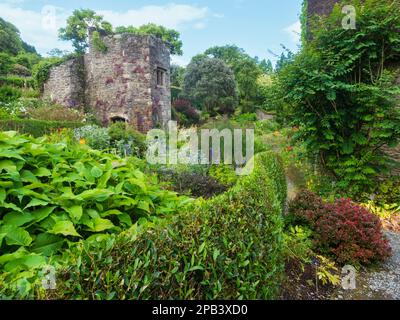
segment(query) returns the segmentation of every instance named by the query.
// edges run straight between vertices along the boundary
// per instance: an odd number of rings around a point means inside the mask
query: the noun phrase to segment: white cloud
[[[56,47],[65,50],[70,50],[71,46],[69,43],[60,41],[58,39],[58,28],[65,25],[65,21],[69,13],[61,8],[47,6],[43,12],[38,12],[30,10],[26,10],[15,6],[11,4],[0,4],[1,17],[6,20],[14,24],[19,30],[24,41],[32,45],[34,45],[39,52],[44,54]]]
[[[64,26],[67,18],[72,12],[59,7],[49,6],[43,7],[41,11],[26,10],[17,5],[24,0],[7,0],[7,3],[0,3],[0,12],[3,19],[12,23],[20,30],[22,38],[28,43],[35,46],[40,54],[45,54],[53,48],[58,48],[64,50],[72,50],[71,43],[58,40],[58,29]],[[150,5],[122,12],[107,10],[97,10],[97,13],[104,15],[104,18],[115,26],[130,25],[137,26],[151,22],[162,25],[169,28],[180,29],[189,27],[198,29],[202,29],[206,27],[206,21],[212,14],[208,8],[189,5],[183,5],[171,3],[163,6]]]
[[[212,17],[220,19],[225,17],[225,15],[220,13],[216,13],[212,15],[214,16]]]
[[[189,61],[183,57],[181,56],[171,56],[171,64],[174,64],[179,66],[186,67],[189,63]]]
[[[139,9],[129,10],[125,12],[105,11],[98,11],[98,13],[103,15],[105,19],[115,26],[128,25],[139,26],[150,22],[162,25],[168,28],[178,28],[189,23],[198,23],[209,16],[209,9],[206,7],[200,7],[188,5],[181,5],[172,3],[164,6],[159,6],[153,5],[149,6],[145,6]]]
[[[14,4],[19,4],[25,2],[25,0],[3,0],[4,2]]]
[[[291,25],[285,28],[284,27],[284,31],[290,35],[292,41],[296,43],[299,43],[301,39],[301,23],[299,20]]]
[[[206,27],[206,23],[202,22],[198,22],[193,25],[194,28],[199,30],[207,28]]]

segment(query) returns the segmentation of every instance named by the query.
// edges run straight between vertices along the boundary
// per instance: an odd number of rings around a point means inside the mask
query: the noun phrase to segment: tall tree
[[[34,47],[29,45],[23,41],[20,37],[20,33],[18,29],[12,24],[8,22],[1,18],[0,19],[0,51],[12,55],[16,55],[19,53],[25,52],[32,53],[37,53]]]
[[[171,80],[171,86],[177,87],[178,88],[182,88],[183,86],[185,69],[184,67],[174,64],[172,64],[170,68]]]
[[[265,74],[269,74],[273,72],[273,66],[271,61],[269,60],[264,59],[259,62],[259,66],[261,69]]]
[[[194,58],[188,66],[185,74],[184,83],[184,94],[192,100],[196,106],[201,108],[212,115],[219,114],[226,114],[233,113],[238,102],[238,96],[237,87],[233,71],[220,59],[207,57],[202,55]]]
[[[234,72],[236,80],[238,84],[240,103],[244,111],[252,111],[253,108],[261,103],[257,81],[258,79],[264,72],[258,64],[256,59],[249,56],[243,49],[233,45],[227,45],[222,47],[216,46],[205,51],[206,55],[223,60]]]
[[[168,43],[171,51],[171,54],[176,55],[183,55],[182,46],[182,42],[180,39],[180,33],[173,29],[168,29],[162,26],[151,23],[138,27],[128,26],[127,27],[121,26],[116,28],[115,31],[117,33],[127,33],[147,35],[153,35],[159,38]]]
[[[109,22],[105,21],[101,15],[97,15],[95,11],[88,9],[81,9],[79,10],[74,10],[73,14],[67,20],[67,24],[65,28],[60,28],[59,33],[59,39],[67,41],[72,41],[73,46],[77,53],[84,53],[89,45],[88,41],[89,33],[89,28],[94,28],[98,31],[95,32],[102,31],[108,33],[112,33],[112,26]]]

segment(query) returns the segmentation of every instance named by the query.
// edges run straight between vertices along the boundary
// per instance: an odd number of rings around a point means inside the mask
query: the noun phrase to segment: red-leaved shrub
[[[356,204],[349,199],[339,199],[333,204],[325,203],[316,195],[308,191],[303,191],[299,195],[290,205],[289,214],[297,221],[302,220],[308,224],[314,231],[314,242],[317,250],[324,254],[328,254],[334,256],[336,261],[340,263],[365,264],[384,260],[390,256],[391,250],[388,242],[385,238],[382,231],[382,226],[379,218],[371,213],[366,209]]]
[[[314,225],[321,215],[325,214],[325,205],[323,201],[319,196],[312,192],[305,189],[300,191],[294,200],[289,203],[289,218],[292,224],[307,224],[310,226]]]
[[[183,99],[177,99],[173,101],[172,105],[175,110],[179,113],[183,114],[185,116],[187,124],[189,125],[198,123],[200,119],[200,116],[196,109],[194,108],[189,100]]]

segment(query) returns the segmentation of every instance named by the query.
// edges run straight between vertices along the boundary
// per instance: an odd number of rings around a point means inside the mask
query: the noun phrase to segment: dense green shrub
[[[36,53],[27,53],[23,52],[25,53],[20,53],[15,57],[13,59],[16,64],[21,65],[27,68],[27,69],[31,70],[34,65],[40,62],[41,58],[42,60],[41,56]]]
[[[38,107],[34,108],[30,108],[27,110],[27,114],[31,119],[40,120],[50,121],[71,122],[81,122],[85,119],[84,113],[80,111],[75,109],[65,107],[65,106],[49,104],[48,103]]]
[[[1,132],[0,137],[0,253],[0,273],[5,272],[20,278],[24,277],[24,272],[36,267],[42,267],[46,262],[46,258],[58,253],[60,249],[67,247],[68,242],[84,239],[94,235],[101,237],[109,233],[117,233],[130,227],[140,219],[155,220],[175,213],[185,202],[174,193],[164,190],[153,180],[146,176],[129,162],[115,156],[95,151],[83,146],[60,143],[47,143],[43,138],[37,139],[19,135],[14,132]]]
[[[141,133],[136,130],[130,125],[126,123],[122,122],[118,122],[109,126],[108,131],[110,138],[110,142],[111,146],[117,149],[120,155],[127,156],[133,155],[139,157],[143,157],[147,149],[146,142],[146,137]]]
[[[200,55],[193,58],[191,62],[187,67],[184,79],[184,95],[192,101],[196,107],[215,116],[217,114],[233,114],[238,103],[238,93],[237,84],[232,69],[227,66],[221,59],[211,58],[205,55]]]
[[[96,150],[107,150],[110,146],[110,137],[108,133],[108,129],[94,125],[87,125],[74,130],[74,134],[75,138],[83,144],[87,144],[90,147]]]
[[[54,57],[53,57],[45,59],[36,64],[33,68],[32,73],[32,77],[33,77],[35,81],[35,85],[37,89],[41,90],[43,89],[43,85],[46,81],[48,78],[50,71],[53,67],[61,64],[69,59],[74,57],[74,55],[68,55],[62,58]]]
[[[0,75],[4,75],[8,74],[12,67],[12,61],[11,56],[3,52],[0,52]]]
[[[310,154],[317,159],[336,176],[340,188],[350,194],[358,195],[363,192],[370,192],[376,178],[386,167],[385,157],[381,150],[382,145],[396,146],[400,136],[400,109],[396,107],[398,103],[399,86],[395,83],[395,73],[390,68],[400,60],[400,0],[384,1],[378,0],[358,1],[345,1],[357,8],[357,28],[353,30],[343,30],[341,7],[337,6],[330,17],[309,22],[311,36],[301,52],[288,64],[281,69],[275,81],[280,97],[277,102],[287,105],[294,124],[300,128],[297,138],[303,141]]]
[[[82,122],[68,122],[60,121],[62,122],[52,121],[35,120],[27,119],[9,119],[5,120],[0,120],[0,131],[17,131],[22,134],[23,133],[29,134],[35,137],[43,136],[49,134],[53,131],[57,130],[61,128],[78,128],[84,125]]]
[[[192,172],[188,171],[183,171],[165,170],[160,172],[159,173],[160,179],[169,183],[173,190],[181,194],[189,194],[195,197],[202,197],[206,199],[222,193],[228,189],[227,185],[222,184],[212,177],[207,175]]]
[[[180,214],[157,225],[152,225],[138,229],[132,228],[128,235],[123,235],[117,239],[97,237],[78,245],[65,253],[66,261],[57,273],[58,288],[48,298],[63,299],[270,299],[275,297],[279,287],[284,267],[282,228],[282,206],[281,199],[285,197],[286,187],[278,182],[284,179],[283,169],[279,161],[272,154],[260,154],[255,157],[255,167],[253,173],[240,179],[237,185],[226,193],[207,201],[201,200]],[[280,176],[277,181],[271,175]]]
[[[297,197],[290,203],[288,220],[292,222],[304,224],[309,227],[314,231],[313,235],[314,243],[316,250],[324,254],[332,256],[340,263],[345,263],[358,264],[362,263],[366,264],[384,260],[390,255],[390,247],[383,234],[381,222],[378,217],[369,212],[367,209],[354,203],[349,199],[339,199],[333,204],[323,202],[321,198],[306,190],[299,193]]]
[[[21,97],[21,94],[20,90],[17,89],[9,86],[1,86],[0,89],[0,102],[5,103],[14,101]]]
[[[249,124],[253,124],[257,121],[257,117],[256,113],[240,113],[242,114],[235,115],[233,119],[235,121],[239,123],[240,124],[246,125]]]
[[[305,263],[309,263],[313,254],[312,247],[313,249],[312,238],[311,240],[312,231],[307,228],[295,225],[296,226],[291,226],[283,233],[284,243],[284,254],[287,262],[294,260],[300,262],[301,264]]]
[[[237,182],[239,176],[236,173],[232,166],[228,165],[214,165],[210,167],[209,171],[209,175],[215,179],[219,182],[227,186],[231,186]]]
[[[32,75],[31,71],[26,67],[22,65],[18,64],[14,64],[11,69],[10,73],[14,75],[26,77],[28,77]]]
[[[22,88],[33,88],[34,86],[34,82],[33,78],[20,77],[16,76],[1,76],[0,79],[0,86],[6,86],[4,85]]]
[[[396,204],[400,205],[400,178],[399,176],[395,176],[387,179],[386,180],[379,183],[376,187],[376,196],[374,200],[383,205],[387,204],[388,205],[392,204]]]

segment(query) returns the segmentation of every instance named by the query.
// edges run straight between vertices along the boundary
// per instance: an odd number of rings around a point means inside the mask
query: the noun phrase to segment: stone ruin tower
[[[334,5],[340,1],[341,0],[305,0],[309,3],[307,5],[308,13],[309,15],[313,15],[317,14],[322,16],[323,15],[329,15],[332,11],[334,7]]]
[[[125,121],[143,133],[155,127],[164,127],[171,118],[170,65],[170,53],[168,45],[160,39],[150,35],[117,34],[100,37],[106,48],[104,51],[97,49],[90,36],[89,52],[81,57],[71,59],[51,69],[43,90],[43,98],[51,100],[67,107],[92,111],[104,125],[118,121]]]

